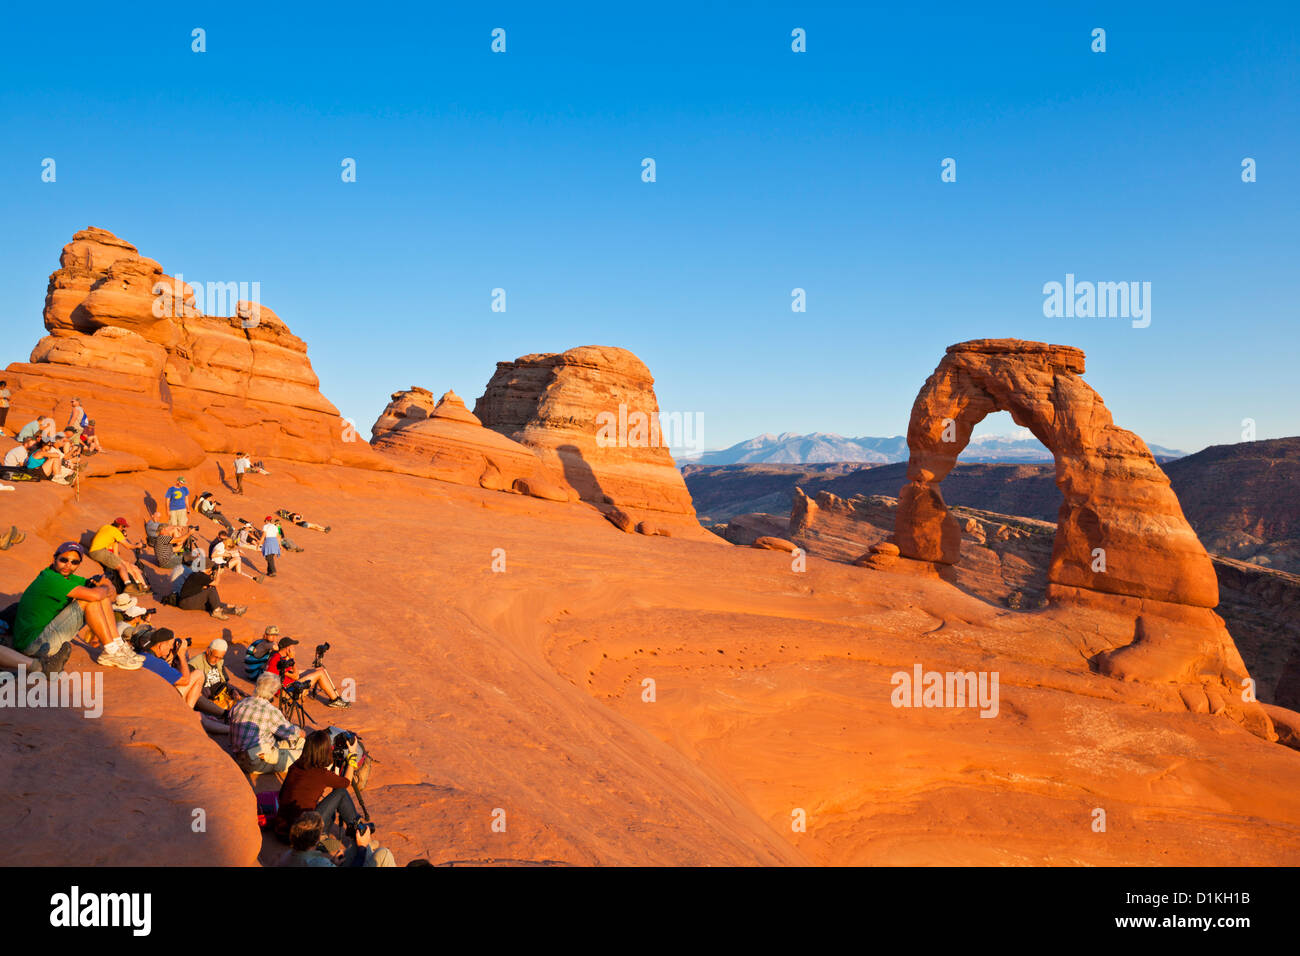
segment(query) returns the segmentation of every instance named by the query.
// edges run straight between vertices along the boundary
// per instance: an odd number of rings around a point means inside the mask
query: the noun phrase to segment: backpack
[[[258,641],[250,646],[244,657],[244,665],[245,673],[248,679],[255,682],[265,671],[274,646],[268,642]],[[258,644],[265,644],[262,655],[253,654],[253,647]]]

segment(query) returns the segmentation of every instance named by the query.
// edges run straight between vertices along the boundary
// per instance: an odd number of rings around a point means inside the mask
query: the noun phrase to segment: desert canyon
[[[1289,656],[1270,626],[1249,624],[1252,606],[1294,598],[1287,575],[1209,553],[1143,438],[1119,426],[1085,379],[1085,354],[1072,346],[989,338],[955,344],[922,371],[906,435],[911,459],[870,495],[772,485],[773,512],[734,514],[712,532],[701,525],[688,483],[665,447],[614,447],[597,439],[599,415],[626,409],[658,417],[652,369],[618,346],[554,343],[556,351],[501,361],[487,382],[391,382],[391,401],[365,440],[322,394],[304,343],[267,305],[240,303],[234,316],[207,316],[159,264],[103,228],[73,235],[48,283],[43,339],[3,373],[14,393],[11,430],[43,413],[65,422],[73,395],[91,410],[104,445],[77,490],[38,481],[0,495],[0,525],[17,525],[28,538],[0,555],[0,606],[14,602],[60,541],[78,539],[121,513],[137,528],[177,473],[221,498],[232,519],[292,508],[333,527],[329,536],[303,532],[275,582],[233,581],[226,599],[250,610],[229,622],[161,606],[156,621],[202,646],[224,635],[237,678],[241,651],[270,624],[310,646],[331,642],[330,673],[357,686],[350,711],[312,714],[360,733],[379,761],[365,798],[395,856],[444,864],[599,865],[1294,865],[1300,857],[1300,696],[1278,693]],[[0,709],[3,791],[11,811],[0,824],[0,863],[8,865],[254,865],[279,848],[257,828],[253,790],[229,756],[160,679],[105,669],[103,718],[88,721],[77,711]],[[1003,410],[1054,453],[1058,512],[947,505],[973,426]],[[922,671],[998,673],[1000,698],[992,720],[973,707],[895,706],[895,674]],[[229,495],[232,453],[245,447],[271,474],[250,476],[244,500]],[[193,808],[205,809],[207,831],[192,832]],[[97,670],[80,648],[68,668]]]

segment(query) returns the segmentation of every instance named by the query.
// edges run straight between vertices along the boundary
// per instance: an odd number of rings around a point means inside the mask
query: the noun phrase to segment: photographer
[[[229,645],[223,638],[215,638],[205,651],[190,658],[190,667],[202,675],[201,694],[196,703],[196,709],[205,714],[227,720],[231,707],[247,695],[230,683],[230,674],[223,661]]]
[[[277,834],[286,834],[302,813],[315,809],[329,826],[337,815],[343,823],[349,836],[353,836],[359,816],[348,790],[356,768],[357,757],[349,752],[341,774],[336,769],[333,739],[328,730],[317,730],[308,735],[300,758],[289,770],[279,793],[279,814],[275,827]]]
[[[254,696],[242,698],[230,709],[231,752],[242,769],[248,772],[277,773],[286,771],[298,759],[304,745],[303,733],[298,727],[287,720],[282,712],[271,702],[281,688],[280,678],[265,672],[256,682]]]
[[[195,504],[196,511],[201,515],[222,525],[226,531],[233,533],[234,529],[228,518],[219,510],[220,502],[215,499],[210,492],[205,491],[198,498]]]
[[[147,609],[140,607],[136,598],[125,594],[120,594],[113,600],[113,608],[119,636],[135,648],[138,639],[152,631],[150,617],[156,612],[156,608]]]
[[[331,838],[325,838],[337,848],[331,854],[328,844],[323,844],[324,820],[317,811],[305,811],[290,828],[291,849],[285,852],[278,862],[280,867],[323,867],[327,866],[364,867],[397,866],[391,851],[375,844],[369,827],[363,823],[359,828],[353,846],[345,848]]]
[[[175,636],[173,631],[167,628],[158,628],[147,637],[147,649],[143,666],[162,677],[175,687],[189,709],[194,709],[202,689],[202,674],[191,669],[183,651],[191,644],[191,639],[183,639]]]
[[[230,614],[241,615],[247,611],[246,606],[230,606],[223,603],[216,587],[224,569],[216,566],[211,572],[195,570],[185,577],[178,594],[177,607],[186,610],[206,610],[214,619],[225,620]]]
[[[278,649],[270,658],[267,664],[267,672],[278,676],[286,688],[299,681],[305,683],[310,691],[318,697],[323,691],[328,707],[342,709],[350,708],[350,703],[342,699],[330,677],[323,666],[314,666],[299,674],[293,655],[292,647],[298,645],[298,641],[290,637],[282,637],[278,643]],[[317,648],[318,657],[330,646],[326,644]]]

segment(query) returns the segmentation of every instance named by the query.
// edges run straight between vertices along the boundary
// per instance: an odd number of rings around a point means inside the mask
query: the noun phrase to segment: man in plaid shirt
[[[255,694],[239,701],[231,707],[229,714],[232,753],[240,767],[248,772],[265,773],[283,773],[299,758],[305,742],[303,731],[285,718],[283,714],[271,701],[280,688],[280,678],[270,673],[261,675],[255,686]]]

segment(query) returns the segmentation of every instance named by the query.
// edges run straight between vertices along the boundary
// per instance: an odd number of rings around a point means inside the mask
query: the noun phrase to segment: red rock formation
[[[908,433],[910,456],[906,483],[900,492],[895,538],[902,555],[934,570],[952,566],[958,559],[963,531],[946,506],[938,486],[955,464],[975,425],[991,412],[1006,410],[1054,453],[1062,500],[1049,570],[1048,597],[1056,603],[1094,607],[1136,622],[1129,642],[1097,652],[1092,661],[1099,672],[1119,679],[1178,684],[1188,709],[1225,712],[1262,737],[1275,740],[1268,717],[1251,696],[1242,693],[1248,673],[1222,619],[1211,610],[1219,601],[1218,584],[1210,558],[1185,519],[1167,478],[1139,436],[1115,426],[1100,397],[1082,379],[1085,355],[1076,348],[1005,339],[971,341],[951,347],[914,402]]]
[[[659,433],[659,409],[650,372],[631,352],[614,347],[586,346],[555,354],[534,354],[500,364],[474,410],[485,426],[529,447],[584,500],[604,510],[612,506],[659,523],[671,520],[675,531],[698,528],[690,496]]]
[[[232,452],[242,448],[257,456],[384,467],[321,392],[303,343],[268,307],[240,301],[235,317],[208,316],[198,312],[192,288],[165,275],[157,262],[139,255],[135,247],[103,229],[91,228],[78,232],[62,252],[60,269],[50,276],[44,315],[49,336],[36,345],[30,363],[10,365],[7,373],[19,381],[15,417],[45,412],[81,391],[92,416],[103,416],[104,444],[137,453],[155,468],[183,467],[198,460],[203,452]]]
[[[512,491],[558,501],[571,501],[568,491],[546,475],[541,461],[532,450],[482,425],[454,392],[448,391],[437,402],[428,390],[414,386],[411,390],[393,393],[391,402],[372,428],[372,448],[427,467],[433,476],[444,480],[501,491]]]
[[[1014,340],[978,340],[952,346],[915,401],[907,435],[911,454],[897,521],[898,542],[903,556],[946,564],[956,563],[962,533],[938,490],[979,421],[992,412],[1007,410],[1018,425],[1029,428],[1057,458],[1057,483],[1063,495],[1049,577],[1054,584],[1209,608],[1218,604],[1217,582],[1209,558],[1184,516],[1168,480],[1139,436],[1115,426],[1100,397],[1081,379],[1085,359],[1080,349]]]

